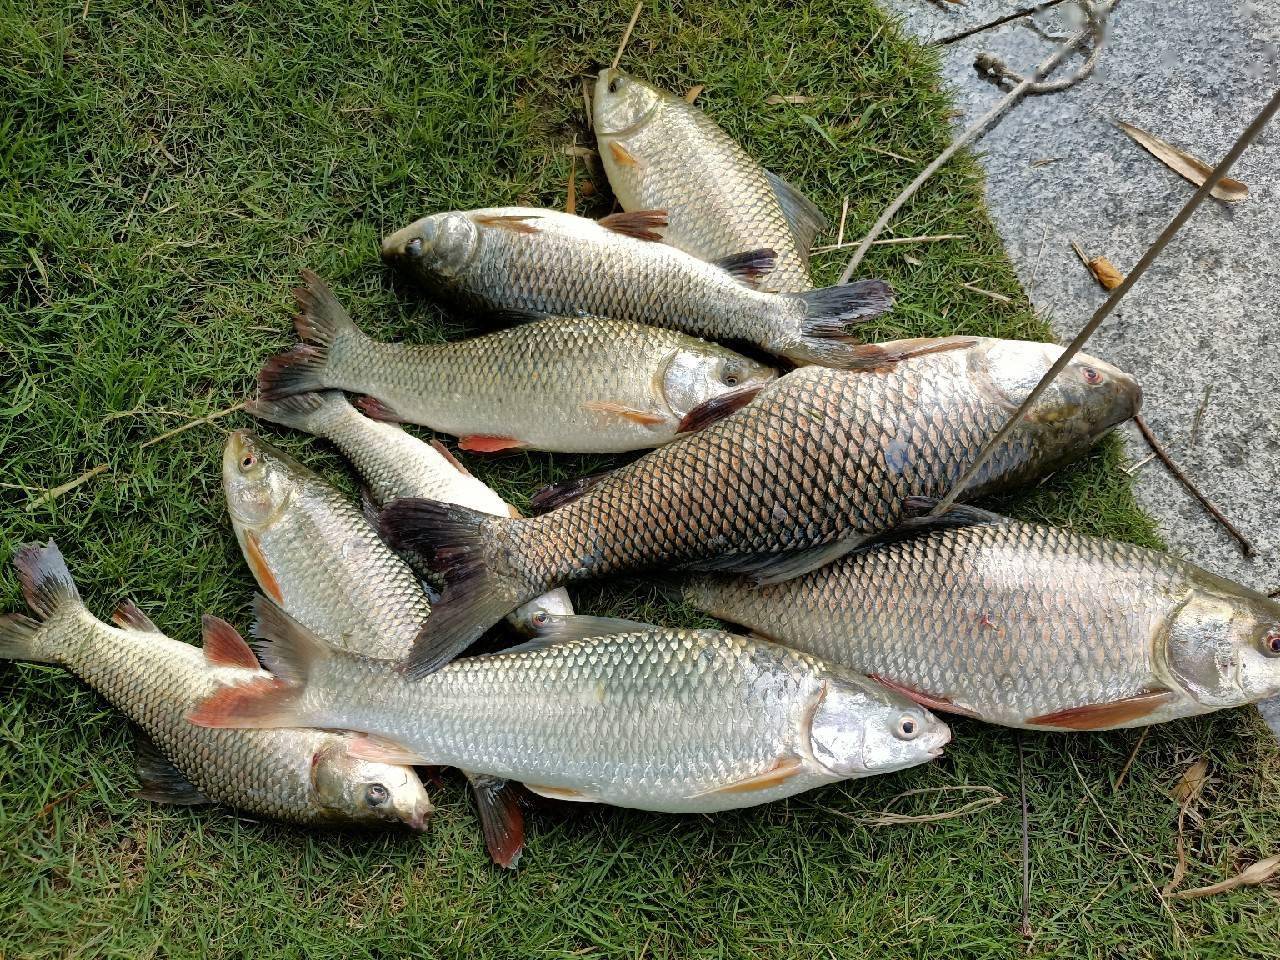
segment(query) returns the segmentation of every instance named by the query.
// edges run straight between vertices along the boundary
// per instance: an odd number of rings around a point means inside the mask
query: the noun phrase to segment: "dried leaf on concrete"
[[[1077,242],[1071,240],[1071,245],[1079,258],[1103,288],[1109,291],[1119,286],[1124,280],[1124,276],[1106,256],[1089,257]]]
[[[1212,166],[1142,129],[1126,122],[1117,120],[1117,125],[1136,142],[1167,166],[1197,186],[1203,185],[1212,170]],[[1248,187],[1240,181],[1224,177],[1211,191],[1212,196],[1223,201],[1236,202],[1246,199],[1248,195]]]

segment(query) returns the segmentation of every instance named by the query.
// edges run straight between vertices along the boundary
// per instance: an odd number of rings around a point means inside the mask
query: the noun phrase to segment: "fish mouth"
[[[418,811],[404,821],[405,825],[415,832],[424,832],[426,827],[426,823],[432,811],[428,810],[426,811]]]
[[[419,252],[421,248],[421,235],[412,225],[403,228],[388,235],[382,240],[380,248],[380,256],[385,261],[393,261],[410,255],[414,255],[410,248],[412,244],[417,243]]]

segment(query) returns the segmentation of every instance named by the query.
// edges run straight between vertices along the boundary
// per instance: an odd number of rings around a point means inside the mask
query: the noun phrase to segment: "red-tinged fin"
[[[588,401],[583,404],[584,408],[591,411],[620,417],[638,425],[649,426],[658,425],[666,422],[668,417],[631,408],[620,404],[604,401]]]
[[[770,790],[783,784],[802,771],[803,763],[800,759],[792,756],[781,757],[768,769],[754,776],[742,779],[722,787],[712,789],[693,795],[697,797],[739,794]]]
[[[399,765],[428,765],[429,761],[417,752],[393,740],[375,735],[364,734],[351,738],[347,751],[350,756],[371,761]]]
[[[954,336],[934,338],[916,338],[876,344],[863,344],[852,347],[848,369],[873,370],[887,369],[905,360],[927,355],[970,348],[978,342],[976,338]]]
[[[525,522],[490,515],[458,505],[413,498],[393,501],[382,512],[380,527],[382,538],[394,549],[411,550],[423,557],[444,580],[444,591],[416,639],[402,670],[410,679],[419,679],[449,662],[502,617],[546,589],[549,584],[530,584],[518,579],[514,572],[497,573],[491,566],[486,544],[503,525]],[[507,555],[502,562],[509,569],[521,558]]]
[[[611,469],[571,480],[545,486],[536,492],[530,500],[530,512],[535,516],[552,510],[578,499],[589,489],[613,473]]]
[[[52,539],[43,546],[36,544],[23,544],[15,553],[13,561],[24,597],[30,608],[40,620],[47,619],[60,609],[81,604],[80,596],[59,549]]]
[[[724,393],[703,402],[686,413],[677,426],[677,433],[686,433],[698,431],[734,413],[749,404],[762,390],[764,386],[751,386]]]
[[[539,232],[537,228],[528,221],[538,218],[534,215],[478,215],[473,218],[475,223],[520,234],[535,234]]]
[[[203,652],[206,660],[211,666],[236,667],[254,670],[259,669],[259,663],[252,649],[239,633],[228,623],[220,618],[210,615],[203,615],[202,623]]]
[[[368,395],[357,398],[355,405],[365,416],[376,421],[396,424],[408,422],[405,418],[389,406],[376,398]]]
[[[517,865],[523,849],[525,833],[523,813],[519,804],[519,789],[517,784],[489,776],[467,774],[481,823],[486,848],[493,862],[506,869],[514,869]]]
[[[469,477],[473,477],[473,475],[441,441],[434,438],[428,443],[438,453],[452,466],[462,474]]]
[[[240,684],[225,686],[195,706],[187,715],[187,719],[197,726],[213,728],[273,728],[305,726],[296,711],[302,690],[274,677],[259,677]]]
[[[1146,716],[1175,699],[1176,694],[1169,690],[1157,690],[1103,704],[1093,704],[1063,710],[1030,718],[1025,721],[1027,725],[1083,731],[1103,730],[1129,724]]]
[[[711,262],[736,279],[747,286],[756,286],[758,281],[773,270],[776,264],[776,251],[771,248],[761,248],[728,255]]]
[[[329,386],[325,379],[327,356],[320,348],[305,344],[300,344],[283,353],[268,359],[260,370],[257,379],[258,395],[264,401],[274,401],[297,394],[309,393],[325,389]]]
[[[260,588],[278,603],[284,603],[283,592],[278,580],[271,570],[257,534],[252,531],[245,531],[244,538],[244,552],[246,561]]]
[[[959,706],[948,697],[928,694],[879,674],[872,673],[866,676],[872,680],[889,689],[899,693],[919,704],[932,710],[949,713],[972,718],[978,718],[979,714],[971,709]]]
[[[121,628],[159,634],[160,630],[132,600],[126,599],[120,602],[113,612],[111,618],[113,623]]]
[[[620,165],[629,167],[638,165],[638,159],[633,155],[624,147],[615,141],[611,141],[609,145],[610,151],[615,161]]]
[[[668,227],[668,216],[666,210],[639,210],[612,214],[598,221],[599,225],[612,232],[643,241],[658,242],[662,241],[662,234],[657,231]]]
[[[470,452],[488,453],[499,452],[505,450],[527,447],[529,443],[513,438],[488,435],[471,435],[460,438],[458,448]]]

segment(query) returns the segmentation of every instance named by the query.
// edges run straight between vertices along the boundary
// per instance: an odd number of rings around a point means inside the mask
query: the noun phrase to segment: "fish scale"
[[[1157,690],[1170,690],[1169,700],[1138,716],[1115,716],[1087,729],[1137,725],[1187,716],[1272,695],[1280,678],[1280,663],[1272,652],[1271,687],[1207,698],[1179,678],[1197,674],[1196,657],[1211,652],[1226,634],[1205,625],[1224,620],[1254,639],[1275,637],[1280,605],[1180,559],[1132,545],[1082,536],[1056,528],[1007,521],[952,529],[935,529],[859,552],[798,578],[761,587],[740,578],[698,577],[685,586],[685,598],[702,610],[861,673],[874,674],[922,694],[926,702],[947,701],[994,723],[1037,729],[1076,729],[1069,723],[1028,721],[1086,707],[1113,704]]]

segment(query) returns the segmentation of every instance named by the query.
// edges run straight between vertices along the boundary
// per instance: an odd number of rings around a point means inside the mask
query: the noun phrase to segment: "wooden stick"
[[[637,22],[643,6],[643,0],[638,0],[632,15],[623,35],[617,51],[611,65],[611,69],[617,69],[632,32]]]
[[[1172,459],[1165,448],[1155,436],[1140,413],[1134,419],[1136,425],[1157,458],[1161,460],[1166,468],[1201,504],[1204,508],[1239,544],[1246,559],[1256,555],[1256,550],[1252,543],[1193,482]]]
[[[1236,141],[1226,155],[1165,228],[1122,282],[1096,311],[1084,327],[1000,429],[987,443],[970,466],[929,514],[936,516],[948,509],[1018,424],[1027,411],[1081,349],[1089,338],[1141,277],[1245,150],[1261,132],[1280,108],[1279,88]]]

